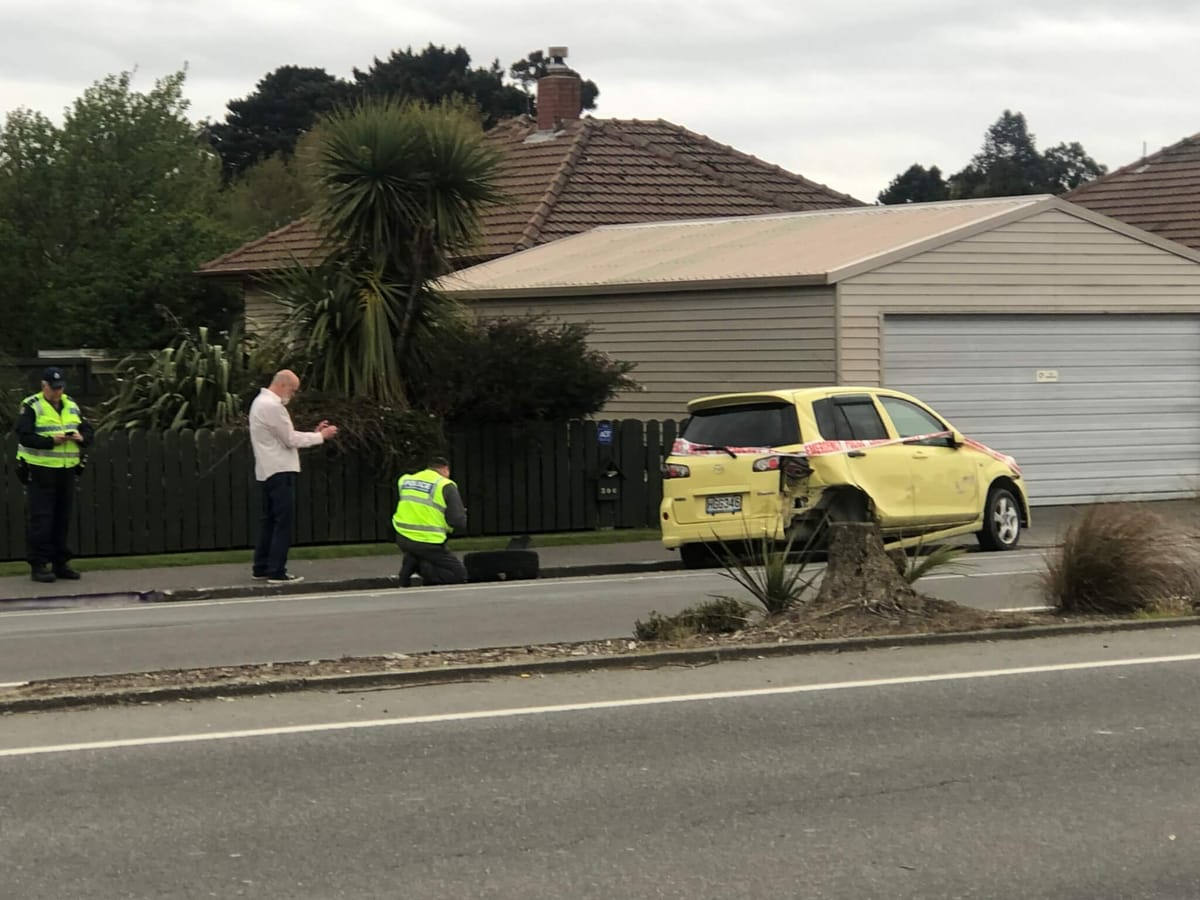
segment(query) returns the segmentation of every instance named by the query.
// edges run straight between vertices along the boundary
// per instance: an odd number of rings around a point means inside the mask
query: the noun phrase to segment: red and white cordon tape
[[[810,457],[846,453],[855,450],[905,444],[915,444],[926,440],[952,437],[952,432],[945,431],[901,438],[865,440],[826,440],[809,442],[802,445],[803,455]],[[776,452],[772,447],[726,447],[716,448],[701,444],[694,444],[683,438],[676,438],[672,448],[672,455],[696,455],[703,456],[733,453],[758,455]],[[1001,453],[973,439],[964,438],[965,445],[1004,463],[1016,474],[1020,475],[1020,468],[1013,457]]]

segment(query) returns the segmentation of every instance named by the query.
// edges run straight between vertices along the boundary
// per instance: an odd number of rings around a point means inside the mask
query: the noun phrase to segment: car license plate
[[[736,494],[732,495],[719,495],[711,496],[706,498],[706,513],[711,515],[721,513],[733,513],[740,512],[742,508],[742,499],[741,495]]]

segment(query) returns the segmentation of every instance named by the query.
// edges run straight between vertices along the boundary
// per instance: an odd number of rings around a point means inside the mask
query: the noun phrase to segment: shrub
[[[1086,509],[1065,533],[1062,546],[1047,557],[1045,570],[1041,576],[1041,587],[1047,602],[1065,613],[1090,613],[1122,615],[1144,612],[1174,598],[1194,599],[1200,592],[1199,555],[1195,544],[1181,528],[1145,507],[1129,504],[1101,504]]]
[[[367,459],[370,468],[387,480],[424,468],[430,456],[447,454],[446,439],[441,420],[418,410],[405,410],[379,403],[364,397],[346,397],[335,394],[301,390],[289,404],[289,410],[297,429],[310,430],[323,418],[338,426],[339,432],[337,439],[328,445],[333,453],[351,453]]]
[[[583,418],[598,411],[620,391],[635,389],[637,384],[628,376],[634,365],[613,359],[587,345],[590,327],[580,323],[561,323],[539,316],[476,319],[469,316],[441,323],[441,330],[417,348],[421,360],[410,369],[410,393],[413,403],[453,421],[502,422]]]
[[[0,354],[0,434],[6,434],[12,431],[20,412],[21,400],[35,391],[25,384],[15,364],[1,352]]]
[[[635,620],[634,635],[638,641],[675,641],[701,634],[725,634],[734,633],[744,628],[753,611],[750,606],[733,598],[719,597],[686,609],[675,615],[667,616],[652,610],[647,621]]]

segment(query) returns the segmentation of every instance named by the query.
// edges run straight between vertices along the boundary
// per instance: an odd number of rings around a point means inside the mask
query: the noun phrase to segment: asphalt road
[[[1200,894],[1200,722],[1195,714],[1200,664],[1200,629],[1172,630],[726,663],[703,668],[613,672],[341,694],[315,694],[10,716],[0,720],[0,874],[5,900],[244,897],[324,900],[384,898],[756,898],[1112,900],[1192,900]]]
[[[0,612],[0,684],[57,677],[427,651],[433,649],[464,649],[631,636],[635,621],[653,610],[672,614],[715,593],[738,594],[740,588],[714,571],[700,571],[484,584],[453,587],[149,604],[127,601],[99,608],[85,605]],[[972,555],[960,574],[936,575],[920,582],[923,591],[987,609],[1037,604],[1033,588],[1041,556],[1039,551]]]

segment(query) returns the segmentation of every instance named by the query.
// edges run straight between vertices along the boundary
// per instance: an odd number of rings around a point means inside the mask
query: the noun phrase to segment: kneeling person
[[[450,534],[463,531],[467,525],[466,512],[455,481],[451,481],[449,463],[443,458],[433,458],[423,471],[401,476],[398,482],[399,499],[393,520],[397,543],[404,556],[400,576],[401,586],[409,587],[413,572],[419,573],[425,585],[467,583],[467,574],[463,563],[447,549],[446,543]]]

